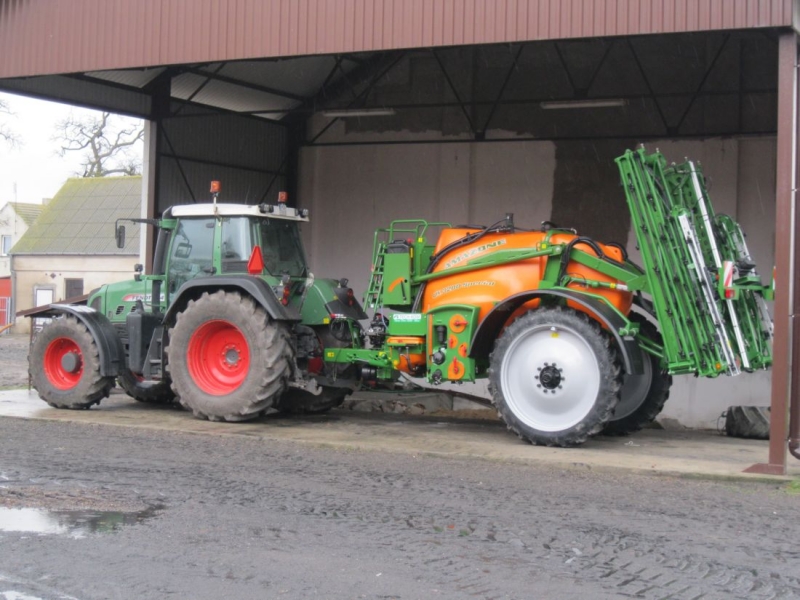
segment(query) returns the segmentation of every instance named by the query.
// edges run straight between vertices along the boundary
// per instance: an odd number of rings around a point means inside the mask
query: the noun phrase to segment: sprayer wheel
[[[638,431],[655,420],[662,410],[669,396],[673,378],[661,367],[659,358],[640,349],[644,368],[642,374],[635,375],[625,374],[623,378],[623,384],[620,401],[617,405],[611,420],[603,430],[603,435],[627,435]],[[656,327],[643,317],[633,313],[630,317],[632,321],[639,323],[641,331],[650,339],[660,341],[661,337]]]
[[[620,397],[622,370],[618,354],[610,339],[597,323],[583,313],[567,308],[557,307],[536,309],[525,314],[509,325],[497,341],[490,359],[490,384],[494,403],[508,427],[524,440],[540,445],[555,446],[575,446],[600,432],[611,417]]]

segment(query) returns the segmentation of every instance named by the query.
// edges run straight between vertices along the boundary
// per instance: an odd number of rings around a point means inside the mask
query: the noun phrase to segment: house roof
[[[26,225],[30,227],[41,213],[44,206],[40,204],[34,204],[15,202],[8,202],[8,204],[23,221]]]
[[[116,247],[113,226],[116,219],[140,217],[142,176],[128,177],[82,178],[70,178],[43,209],[40,215],[12,248],[10,254],[74,254],[97,255],[136,255],[139,251],[139,225],[127,223],[126,245],[122,250]]]

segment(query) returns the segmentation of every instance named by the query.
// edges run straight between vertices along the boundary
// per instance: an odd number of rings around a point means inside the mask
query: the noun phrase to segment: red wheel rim
[[[77,343],[69,338],[61,337],[50,342],[45,351],[43,367],[49,383],[59,390],[69,390],[75,387],[81,380],[83,373],[83,355]]]
[[[190,376],[202,391],[211,395],[220,396],[228,394],[239,388],[248,374],[250,361],[248,344],[241,330],[225,320],[213,320],[204,324],[193,333],[189,341],[187,356],[187,364]]]

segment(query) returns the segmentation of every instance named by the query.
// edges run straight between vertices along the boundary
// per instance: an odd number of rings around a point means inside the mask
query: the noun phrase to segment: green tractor
[[[134,280],[105,285],[89,294],[86,305],[53,304],[35,316],[53,318],[36,336],[29,356],[32,383],[43,400],[57,408],[86,409],[108,396],[116,381],[131,396],[140,402],[167,404],[177,401],[200,418],[228,421],[250,420],[271,408],[287,412],[323,412],[340,404],[356,388],[355,367],[324,363],[323,349],[361,345],[362,333],[358,321],[367,317],[344,280],[316,279],[307,266],[298,226],[308,220],[308,211],[288,207],[282,193],[277,204],[248,205],[217,203],[218,186],[212,186],[214,203],[176,206],[166,210],[161,219],[131,219],[157,227],[158,233],[152,274],[144,275],[142,265],[137,265]],[[117,246],[124,247],[125,226],[116,222]]]

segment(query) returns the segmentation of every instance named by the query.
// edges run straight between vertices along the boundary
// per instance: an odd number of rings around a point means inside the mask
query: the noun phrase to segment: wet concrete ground
[[[752,464],[767,461],[769,442],[731,438],[708,431],[681,431],[645,430],[629,437],[598,437],[577,448],[568,449],[536,447],[519,441],[500,421],[334,411],[327,415],[304,417],[273,415],[248,423],[215,423],[194,419],[190,413],[178,409],[148,406],[138,403],[121,394],[115,394],[90,410],[70,411],[53,409],[40,400],[34,391],[11,390],[0,392],[0,416],[6,416],[219,435],[243,436],[267,440],[282,440],[338,448],[385,451],[415,455],[419,454],[558,466],[584,465],[594,469],[624,469],[632,471],[719,477],[756,477],[742,472]],[[790,457],[788,477],[800,477],[800,462]]]
[[[253,435],[248,425],[240,434],[188,428],[194,420],[177,412],[155,411],[165,421],[174,416],[187,430],[43,419],[0,417],[0,508],[39,508],[55,531],[20,531],[20,525],[0,529],[0,596],[3,600],[218,598],[451,599],[541,599],[764,600],[800,598],[800,497],[797,485],[759,480],[711,480],[542,461],[482,460],[460,455],[458,441],[466,437],[495,439],[494,447],[514,447],[494,425],[359,417],[358,428],[367,443],[331,444],[329,433],[352,419],[276,420],[252,425],[253,430],[269,430],[271,435]],[[135,417],[139,411],[121,407],[73,414]],[[73,535],[75,520],[97,519],[106,523]],[[402,445],[441,442],[436,452],[397,449]]]

